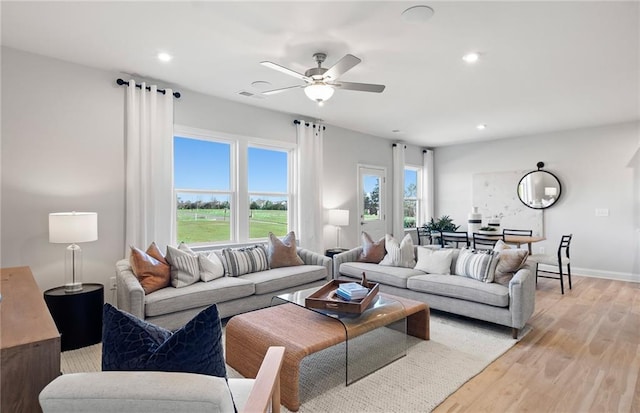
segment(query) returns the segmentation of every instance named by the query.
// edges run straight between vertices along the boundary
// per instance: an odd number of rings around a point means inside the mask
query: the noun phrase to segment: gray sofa
[[[363,247],[358,247],[333,256],[334,277],[360,279],[364,270],[368,281],[379,283],[380,291],[425,302],[431,308],[511,327],[513,336],[517,339],[518,331],[523,328],[533,313],[535,304],[535,270],[527,263],[515,274],[507,286],[496,283],[486,283],[470,278],[460,276],[436,274],[428,274],[417,269],[386,266],[368,263],[357,262]],[[459,250],[455,250],[450,273],[454,274],[455,264]],[[415,256],[418,247],[414,247]]]
[[[332,276],[331,258],[298,247],[297,253],[306,265],[278,268],[247,274],[237,277],[223,277],[207,282],[200,281],[182,288],[166,287],[145,295],[142,287],[132,271],[129,260],[121,260],[116,263],[117,307],[122,310],[160,326],[172,330],[180,328],[201,311],[212,304],[216,303],[221,319],[241,313],[269,306],[273,296],[294,291],[324,285]]]

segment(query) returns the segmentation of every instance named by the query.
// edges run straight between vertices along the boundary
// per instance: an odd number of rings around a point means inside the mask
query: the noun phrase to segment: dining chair
[[[431,233],[426,228],[422,227],[417,227],[417,235],[418,245],[426,245],[431,243]]]
[[[441,231],[440,234],[440,239],[441,247],[444,248],[451,244],[455,244],[455,248],[459,248],[459,244],[463,243],[465,248],[470,246],[469,237],[467,232],[457,231],[453,232]]]
[[[569,289],[572,289],[571,279],[570,258],[570,245],[572,237],[572,234],[567,235],[563,235],[557,251],[557,255],[533,254],[528,257],[528,261],[535,262],[536,264],[536,284],[538,277],[556,279],[560,279],[561,293],[564,294],[564,283],[563,278],[565,274],[563,271],[563,265],[566,265],[566,273],[569,283]],[[543,270],[539,269],[539,264],[558,267],[558,271],[552,270]],[[555,274],[559,276],[539,275],[539,273],[551,274]]]
[[[473,239],[473,249],[493,249],[498,241],[501,240],[504,242],[505,238],[503,234],[489,235],[481,234],[477,233],[473,233],[472,237]]]
[[[510,229],[503,229],[503,235],[511,235],[528,236],[532,236],[533,234],[533,230]]]

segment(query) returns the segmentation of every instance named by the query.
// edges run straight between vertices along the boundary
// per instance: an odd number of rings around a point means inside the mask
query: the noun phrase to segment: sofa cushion
[[[197,255],[190,251],[186,245],[182,243],[178,248],[167,246],[167,253],[166,257],[171,267],[171,284],[173,287],[180,288],[190,285],[200,280],[199,264]]]
[[[213,251],[204,252],[198,253],[198,257],[200,272],[200,279],[204,282],[208,282],[218,278],[223,277],[225,273],[224,266],[218,254]]]
[[[152,243],[145,252],[135,247],[131,246],[131,253],[129,261],[132,271],[138,280],[146,295],[147,294],[169,286],[171,278],[170,271],[170,266],[160,252],[155,243]]]
[[[172,313],[184,310],[206,306],[212,304],[249,296],[254,294],[255,290],[254,284],[250,281],[231,277],[222,277],[209,282],[198,282],[182,288],[165,288],[145,296],[145,317],[150,317]]]
[[[255,294],[264,294],[302,285],[327,278],[326,267],[317,265],[302,265],[298,266],[277,268],[265,271],[247,274],[238,278],[255,283]]]
[[[398,267],[383,266],[376,264],[356,262],[345,262],[340,265],[339,270],[341,274],[358,279],[362,279],[362,272],[365,272],[368,282],[375,282],[402,288],[407,288],[407,279],[410,277],[424,274],[424,272],[412,268]]]
[[[414,268],[427,273],[436,274],[450,274],[451,264],[454,252],[453,249],[433,249],[422,247],[417,247],[417,262]]]
[[[508,285],[515,273],[526,263],[529,252],[525,249],[514,249],[499,240],[494,247],[494,251],[498,251],[498,261],[495,272],[494,282],[504,285]]]
[[[222,329],[217,308],[214,304],[202,311],[184,326],[173,333],[115,308],[105,303],[103,311],[102,371],[161,371],[194,373],[222,377],[227,377],[222,342]]]
[[[464,248],[460,251],[456,261],[456,266],[454,274],[471,278],[488,283],[493,282],[495,269],[497,262],[497,254],[492,250],[475,250]]]
[[[386,250],[385,249],[385,237],[381,238],[381,239],[375,243],[369,234],[363,231],[361,235],[362,245],[362,251],[359,256],[357,261],[378,264],[384,258]]]
[[[400,243],[392,236],[386,233],[385,238],[385,245],[386,255],[380,263],[380,265],[387,266],[413,268],[416,263],[413,242],[410,234],[406,234]]]
[[[234,249],[228,248],[223,249],[222,253],[226,261],[226,265],[225,270],[227,270],[226,276],[235,277],[245,274],[250,273],[267,270],[269,269],[266,248],[262,245],[256,245],[254,246]]]
[[[451,297],[499,307],[508,307],[509,303],[509,292],[508,287],[495,283],[486,283],[470,278],[447,275],[429,274],[425,274],[409,278],[407,282],[407,287],[412,290],[437,295]]]
[[[271,232],[269,232],[268,243],[268,260],[270,268],[275,268],[304,265],[303,261],[297,254],[295,233],[291,231],[281,240]]]

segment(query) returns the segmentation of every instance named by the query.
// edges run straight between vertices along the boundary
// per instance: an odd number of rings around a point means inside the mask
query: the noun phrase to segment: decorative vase
[[[499,217],[498,216],[494,216],[494,217],[488,219],[488,226],[496,229],[495,233],[497,234],[499,234],[501,233],[500,224],[501,226],[501,221]]]
[[[478,207],[472,207],[472,212],[468,214],[468,233],[469,237],[472,237],[474,232],[478,232],[482,225],[482,214],[478,212]]]

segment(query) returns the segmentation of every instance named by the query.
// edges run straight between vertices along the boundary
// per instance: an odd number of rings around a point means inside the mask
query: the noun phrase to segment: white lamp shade
[[[96,241],[98,239],[97,228],[97,213],[93,212],[65,212],[61,213],[49,213],[49,243],[72,243]]]
[[[349,226],[349,210],[333,209],[334,210],[329,210],[329,214],[328,219],[330,225],[339,226]]]
[[[305,94],[312,100],[319,102],[323,102],[331,98],[334,92],[334,88],[330,86],[323,83],[314,83],[305,87],[304,90]]]
[[[557,194],[557,188],[555,187],[545,187],[544,190],[546,196],[556,196]]]

